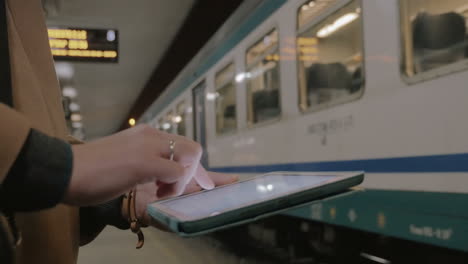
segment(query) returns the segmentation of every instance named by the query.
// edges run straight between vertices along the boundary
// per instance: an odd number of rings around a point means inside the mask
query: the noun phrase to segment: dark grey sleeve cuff
[[[53,207],[62,201],[71,179],[73,162],[73,153],[70,144],[57,138],[50,137],[36,130],[32,129],[21,151],[5,180],[0,187],[0,205],[3,210],[14,212],[36,211]]]
[[[123,196],[102,204],[96,206],[84,207],[80,207],[80,224],[82,233],[93,233],[94,226],[102,226],[111,225],[116,227],[120,229],[129,229],[130,225],[128,221],[122,216],[122,204]]]
[[[129,229],[130,225],[128,221],[123,217],[121,212],[122,202],[123,196],[116,199],[100,205],[80,208],[80,245],[84,245],[92,241],[107,225],[111,225],[116,227],[120,229]]]

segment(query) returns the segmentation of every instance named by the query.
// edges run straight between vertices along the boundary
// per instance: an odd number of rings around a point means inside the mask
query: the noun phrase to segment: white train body
[[[221,58],[187,86],[178,94],[187,76],[195,71],[211,48],[206,49],[199,54],[146,113],[142,121],[154,124],[169,111],[173,111],[181,100],[192,104],[192,88],[202,82],[206,83],[206,146],[209,167],[220,170],[254,173],[256,166],[264,166],[258,172],[283,168],[294,169],[294,164],[301,163],[302,167],[330,170],[345,169],[349,167],[366,170],[370,166],[363,186],[367,188],[424,191],[468,193],[468,166],[460,163],[467,161],[468,145],[468,123],[464,115],[468,112],[468,71],[459,69],[468,68],[468,60],[422,76],[429,80],[407,79],[401,73],[402,45],[399,23],[399,0],[362,0],[365,86],[359,98],[318,111],[302,113],[298,106],[298,69],[296,60],[280,60],[280,92],[281,116],[277,120],[250,127],[247,122],[246,82],[238,82],[236,95],[237,105],[237,131],[224,135],[217,135],[215,128],[215,105],[210,94],[215,94],[214,79],[215,73],[230,62],[234,62],[237,74],[247,72],[245,64],[245,51],[254,43],[273,28],[279,31],[279,50],[290,47],[297,34],[296,23],[298,8],[306,2],[302,0],[289,0],[274,12]],[[350,1],[339,1],[319,16],[318,20],[338,10]],[[187,136],[193,137],[193,122],[191,114],[184,121],[187,127]],[[378,169],[378,162],[389,162],[387,168]],[[418,159],[412,168],[410,156]],[[451,160],[438,166],[440,159]],[[153,111],[159,106],[160,112]],[[170,94],[174,99],[169,102]]]

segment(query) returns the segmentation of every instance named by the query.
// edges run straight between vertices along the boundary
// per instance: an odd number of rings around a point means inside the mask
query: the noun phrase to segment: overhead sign
[[[55,60],[58,61],[75,61],[98,62],[109,62],[114,63],[118,62],[119,55],[118,52],[118,31],[111,29],[95,29],[73,28],[66,28],[50,27],[48,31],[50,47]]]

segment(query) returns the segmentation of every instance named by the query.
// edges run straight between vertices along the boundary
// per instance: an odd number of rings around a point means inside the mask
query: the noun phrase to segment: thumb
[[[204,189],[205,189],[209,190],[214,188],[215,187],[215,183],[213,181],[208,175],[207,171],[205,170],[201,164],[198,164],[197,171],[196,169],[196,174],[194,177],[197,183]]]

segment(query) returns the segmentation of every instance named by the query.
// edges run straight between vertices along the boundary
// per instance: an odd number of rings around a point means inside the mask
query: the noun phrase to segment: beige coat
[[[9,39],[11,61],[14,104],[15,111],[0,103],[0,183],[4,178],[14,162],[27,137],[30,128],[35,128],[49,135],[66,139],[67,133],[61,101],[61,93],[55,72],[48,42],[45,20],[40,0],[7,0]],[[79,218],[77,208],[60,205],[55,208],[35,213],[19,214],[16,217],[19,229],[22,233],[22,243],[17,249],[17,264],[25,263],[68,264],[76,262],[79,243]]]

